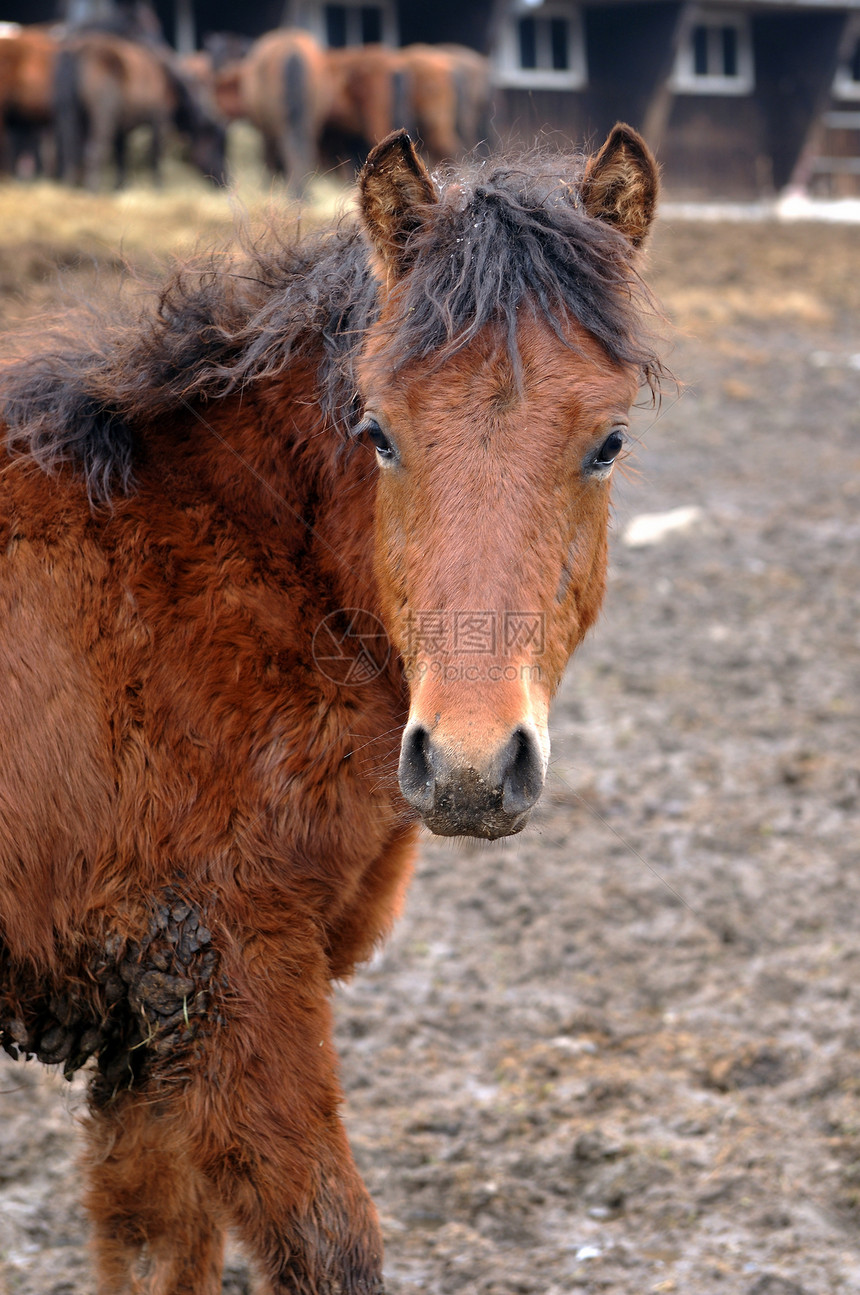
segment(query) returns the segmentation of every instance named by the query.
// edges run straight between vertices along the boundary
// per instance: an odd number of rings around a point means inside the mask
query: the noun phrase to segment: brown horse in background
[[[393,129],[404,127],[417,135],[431,161],[457,158],[487,138],[490,97],[489,61],[468,47],[417,45],[396,49],[377,44],[328,50],[326,55],[334,93],[327,120],[325,140],[328,151],[338,158],[350,157],[363,159],[367,151]]]
[[[327,67],[332,87],[332,99],[326,119],[325,148],[337,158],[363,161],[371,148],[394,129],[408,126],[413,115],[409,98],[409,77],[401,51],[381,44],[370,44],[326,50]]]
[[[216,96],[221,111],[230,119],[245,118],[259,130],[263,138],[266,164],[273,174],[283,174],[294,193],[302,193],[309,177],[318,169],[320,140],[333,98],[333,90],[323,49],[308,32],[285,28],[269,32],[255,41],[243,59],[220,70],[216,75]]]
[[[369,955],[394,921],[407,883],[419,820],[438,833],[495,838],[522,830],[542,790],[549,755],[548,710],[568,659],[596,618],[604,590],[611,479],[636,391],[660,372],[643,320],[636,258],[655,211],[656,167],[640,137],[618,126],[597,156],[502,158],[459,174],[438,190],[402,131],[376,146],[360,178],[359,222],[179,271],[151,306],[72,316],[17,342],[19,358],[0,370],[0,408],[8,428],[0,515],[0,1041],[72,1072],[91,1061],[87,1195],[101,1291],[212,1295],[219,1290],[224,1228],[235,1228],[274,1295],[379,1295],[382,1263],[380,1228],[343,1133],[329,999],[330,983]]]
[[[471,150],[480,144],[489,142],[491,126],[492,89],[489,60],[471,48],[457,44],[445,44],[438,47],[449,57],[457,90],[457,130],[463,150]]]
[[[12,173],[24,166],[31,172],[53,170],[53,156],[48,157],[50,136],[54,125],[54,78],[59,45],[50,30],[41,26],[0,25],[0,127],[2,134],[0,145],[0,164],[3,170]]]
[[[159,181],[166,142],[172,133],[178,133],[188,144],[191,162],[205,175],[222,184],[225,179],[225,131],[223,122],[207,107],[194,83],[185,75],[171,51],[103,32],[81,32],[65,40],[57,62],[55,88],[56,118],[62,177],[68,183],[85,183],[90,189],[99,190],[112,162],[116,168],[115,183],[118,188],[127,180],[127,140],[131,131],[144,125],[150,129],[150,160],[154,178]]]
[[[403,48],[400,53],[408,83],[411,118],[407,125],[416,132],[432,162],[457,158],[487,137],[490,90],[489,63],[480,54],[464,46],[415,44]]]

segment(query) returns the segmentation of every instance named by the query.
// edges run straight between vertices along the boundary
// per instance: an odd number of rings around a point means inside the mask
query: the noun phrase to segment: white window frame
[[[559,0],[502,0],[497,9],[495,20],[495,39],[491,59],[493,67],[493,80],[498,86],[556,89],[579,89],[587,83],[587,68],[582,14],[578,5]],[[553,19],[564,19],[568,27],[567,53],[569,66],[563,70],[545,66],[523,68],[520,61],[519,23],[522,18],[534,18],[539,24],[546,23],[547,27],[538,26],[538,54],[549,62],[548,22]]]
[[[381,40],[384,45],[395,46],[399,43],[398,24],[394,0],[331,0],[348,11],[347,16],[347,46],[361,45],[360,10],[364,7],[372,7],[381,10]],[[286,25],[300,26],[316,37],[323,46],[327,46],[326,0],[293,0],[285,6],[284,16]]]
[[[834,78],[833,87],[834,97],[843,100],[860,100],[860,80],[854,79],[851,70],[851,64],[857,56],[860,43],[860,14],[851,19],[846,32],[845,54],[838,67]]]
[[[729,10],[698,8],[690,11],[682,32],[669,85],[675,93],[690,94],[746,95],[753,91],[755,83],[751,27],[748,14]],[[711,69],[718,63],[723,28],[733,28],[736,34],[737,71],[733,76]],[[694,32],[703,26],[707,31],[709,71],[705,74],[697,73],[695,65]]]

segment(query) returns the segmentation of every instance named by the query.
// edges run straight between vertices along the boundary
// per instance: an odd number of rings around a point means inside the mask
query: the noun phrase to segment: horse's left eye
[[[626,439],[623,431],[616,428],[609,435],[596,452],[590,462],[589,466],[594,469],[604,469],[609,467],[613,464],[623,447]]]

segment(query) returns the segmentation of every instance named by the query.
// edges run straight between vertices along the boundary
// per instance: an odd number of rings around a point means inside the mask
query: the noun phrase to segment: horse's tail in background
[[[471,138],[474,131],[470,79],[466,69],[460,66],[455,66],[452,71],[455,106],[455,129],[462,147],[468,148],[477,142]]]
[[[304,56],[298,52],[293,52],[287,58],[284,65],[285,118],[288,130],[298,138],[307,127],[307,119],[308,95],[310,90],[307,65]]]
[[[464,150],[474,149],[487,142],[490,128],[490,103],[489,94],[476,84],[476,75],[474,69],[461,65],[455,65],[452,73],[453,77],[455,100],[455,129]]]
[[[311,137],[310,116],[310,97],[312,90],[306,58],[300,51],[293,51],[285,59],[282,70],[283,79],[284,111],[282,151],[282,159],[288,183],[300,193],[314,167],[313,142]]]
[[[56,125],[57,175],[67,183],[81,183],[83,170],[85,126],[84,111],[80,95],[80,65],[77,51],[70,49],[60,49],[55,66],[53,92],[54,116]]]
[[[391,73],[391,119],[390,124],[392,129],[405,128],[413,139],[417,134],[415,115],[412,102],[411,79],[408,69],[404,67],[399,67]]]

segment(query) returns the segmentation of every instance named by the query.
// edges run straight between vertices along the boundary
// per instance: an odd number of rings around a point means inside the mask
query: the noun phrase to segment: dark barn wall
[[[812,144],[815,125],[828,102],[846,15],[835,11],[797,12],[761,12],[752,15],[755,87],[751,95],[731,96],[678,94],[674,98],[659,152],[667,190],[676,196],[743,198],[767,196],[782,189],[795,177],[806,147]]]
[[[247,4],[237,4],[235,0],[196,0],[193,4],[198,46],[206,34],[212,32],[231,32],[250,37],[256,37],[280,25],[284,10],[284,0],[254,0]],[[166,39],[172,44],[176,44],[176,14],[177,6],[175,0],[154,0],[156,11],[161,21]]]
[[[531,147],[540,142],[557,143],[561,148],[583,143],[594,130],[590,127],[585,96],[578,91],[505,88],[495,90],[494,98],[493,129],[500,145],[516,144]]]
[[[717,196],[734,199],[748,199],[769,191],[772,186],[771,166],[765,142],[765,131],[759,104],[752,95],[734,96],[679,94],[673,100],[666,130],[658,150],[666,190],[674,197],[703,198]]]
[[[753,14],[753,34],[756,69],[756,92],[765,126],[765,144],[773,159],[773,182],[779,189],[790,183],[818,118],[828,105],[846,18],[838,12],[792,13],[763,13]]]
[[[579,92],[499,88],[495,94],[497,134],[503,142],[512,137],[528,144],[557,132],[569,140],[599,143],[616,120],[625,120],[644,132],[661,162],[666,190],[677,197],[750,199],[784,186],[812,120],[813,86],[819,86],[826,50],[835,54],[832,12],[764,14],[754,20],[756,91],[744,95],[674,94],[669,88],[677,35],[683,18],[683,0],[660,0],[653,4],[624,3],[588,6],[584,14],[589,83]],[[785,89],[774,83],[774,69],[788,58],[789,74]],[[804,42],[809,43],[812,68],[804,61]],[[770,52],[760,55],[763,42]]]
[[[469,46],[483,53],[487,53],[493,0],[429,0],[400,0],[397,7],[401,44],[454,42]]]
[[[489,37],[492,0],[398,0],[397,13],[401,44],[418,43],[458,42],[486,53]],[[284,0],[253,0],[243,5],[233,0],[195,0],[193,5],[199,42],[208,31],[232,32],[255,37],[282,24],[285,9]],[[155,6],[167,37],[174,43],[176,0],[155,0]],[[21,8],[25,8],[28,0],[17,0]]]
[[[674,56],[674,40],[683,8],[681,0],[654,4],[620,4],[585,10],[585,35],[589,82],[587,91],[589,120],[599,134],[605,134],[618,119],[642,129],[672,68]]]
[[[23,24],[40,23],[50,23],[55,21],[60,17],[61,7],[57,0],[4,0],[0,14],[0,19],[5,22],[15,22]]]

